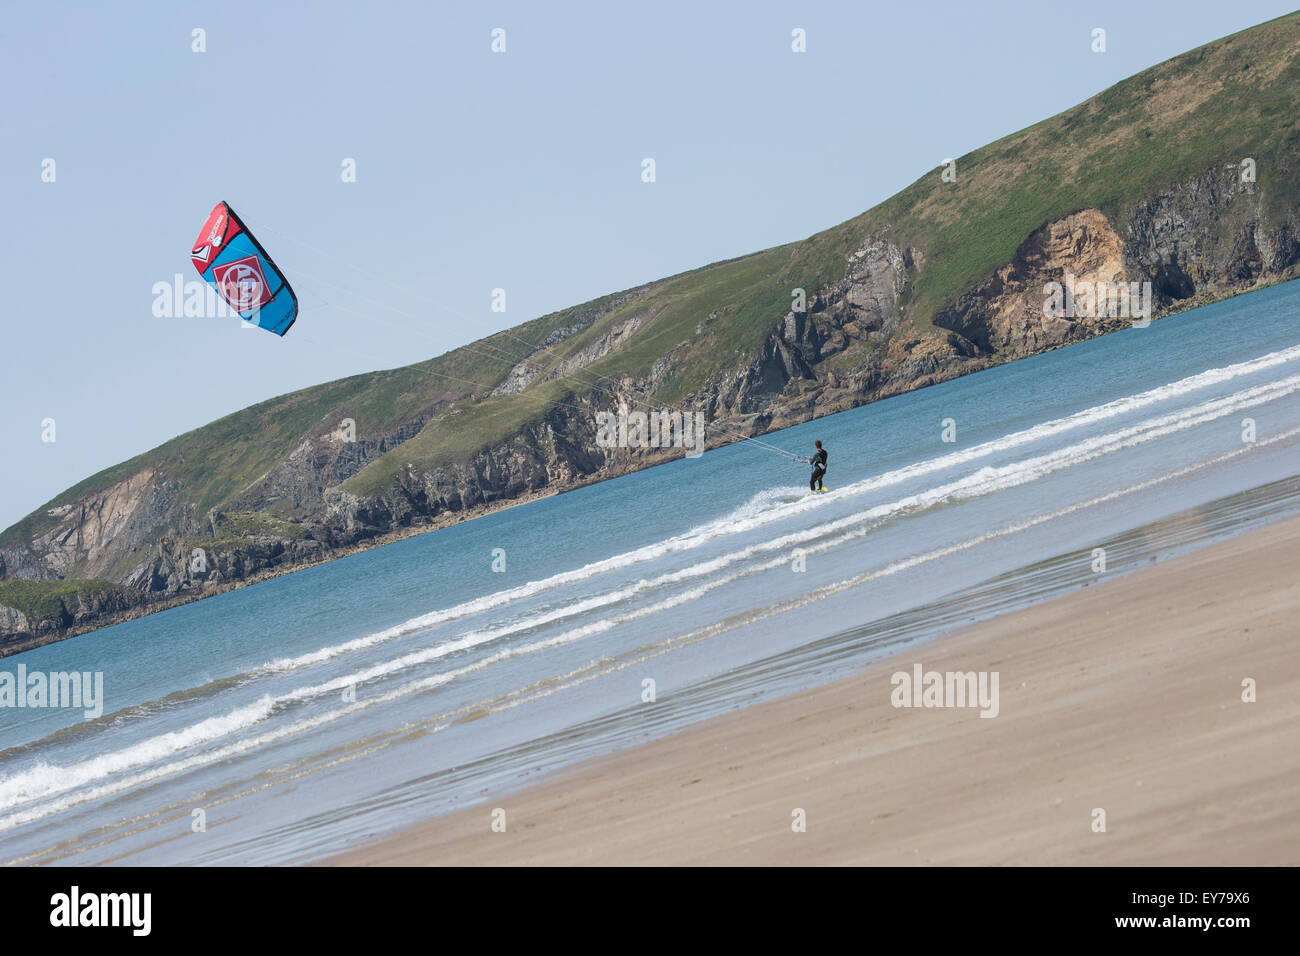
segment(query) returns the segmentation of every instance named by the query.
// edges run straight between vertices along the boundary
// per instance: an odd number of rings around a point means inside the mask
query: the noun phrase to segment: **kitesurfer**
[[[810,491],[824,491],[822,479],[826,472],[828,456],[820,440],[815,440],[816,451],[812,458],[804,460],[811,464],[813,469],[810,481]]]

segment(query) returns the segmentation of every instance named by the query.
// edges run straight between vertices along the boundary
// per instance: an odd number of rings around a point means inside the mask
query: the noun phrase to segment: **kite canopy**
[[[209,215],[192,249],[191,258],[199,273],[242,318],[278,335],[284,335],[294,323],[297,313],[296,295],[273,261],[235,213],[225,202],[219,202]]]

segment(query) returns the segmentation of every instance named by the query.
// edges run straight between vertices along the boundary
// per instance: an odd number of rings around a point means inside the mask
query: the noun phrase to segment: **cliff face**
[[[1253,183],[1241,183],[1238,167],[1230,165],[1176,185],[1126,209],[1114,224],[1098,210],[1088,209],[1042,227],[1022,245],[1013,261],[960,297],[934,320],[936,325],[958,332],[982,353],[1012,359],[1129,325],[1108,315],[1051,317],[1044,314],[1044,285],[1066,282],[1067,274],[1084,283],[1151,283],[1153,312],[1160,314],[1178,310],[1180,304],[1219,298],[1295,275],[1300,256],[1295,207],[1280,217],[1270,215]]]
[[[410,467],[398,475],[394,483],[378,495],[360,496],[339,488],[326,493],[323,522],[332,541],[340,544],[351,543],[396,529],[426,526],[439,516],[471,512],[491,505],[550,490],[565,490],[606,469],[607,460],[595,446],[595,405],[588,403],[589,413],[566,407],[551,408],[542,421],[525,427],[501,445],[481,451],[461,463],[426,471]]]
[[[1151,276],[1159,303],[1166,306],[1204,292],[1222,293],[1252,286],[1258,280],[1292,275],[1300,254],[1300,217],[1293,201],[1267,208],[1265,192],[1253,182],[1243,182],[1239,165],[1230,163],[1156,194],[1126,210],[1118,224],[1125,238],[1125,267],[1131,272]]]
[[[1073,317],[1052,315],[1045,308],[1044,286],[1052,282],[1065,283],[1069,275],[1079,282],[1129,282],[1129,271],[1125,268],[1123,242],[1103,214],[1091,208],[1043,226],[1024,242],[1012,261],[965,294],[935,318],[936,325],[956,331],[983,354],[1013,357],[1029,354],[1095,335],[1107,322],[1106,317],[1084,315]]]
[[[871,211],[808,239],[689,272],[545,316],[428,361],[315,386],[235,413],[84,481],[0,535],[0,654],[183,601],[519,501],[632,471],[683,454],[678,450],[601,447],[596,413],[673,408],[705,415],[708,447],[808,420],[1128,326],[1132,319],[1102,311],[1046,309],[1050,285],[1086,288],[1150,283],[1153,317],[1300,275],[1300,13],[1208,45],[1134,76],[1078,106],[958,159],[955,182],[931,172]]]

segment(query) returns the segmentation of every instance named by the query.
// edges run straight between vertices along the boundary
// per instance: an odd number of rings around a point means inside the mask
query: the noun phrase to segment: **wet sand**
[[[326,862],[347,865],[646,865],[711,864],[1008,865],[1268,865],[1300,863],[1300,530],[1300,519],[1292,519],[1126,576],[1107,579],[1064,597],[960,631],[881,663],[861,675],[712,719],[665,738],[585,763],[535,785],[422,823]],[[926,671],[998,672],[998,716],[985,719],[973,708],[894,707],[891,675],[920,663]],[[1257,702],[1242,702],[1244,678],[1257,682]],[[491,828],[496,808],[505,810],[505,833]],[[796,809],[806,815],[806,832],[792,830]],[[1096,810],[1105,810],[1105,832],[1096,832]]]

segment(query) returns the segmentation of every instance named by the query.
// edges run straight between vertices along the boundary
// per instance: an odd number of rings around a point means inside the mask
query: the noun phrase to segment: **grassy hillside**
[[[120,587],[104,580],[75,580],[41,581],[16,580],[12,581],[0,581],[0,606],[10,607],[19,610],[31,621],[58,618],[63,614],[68,603],[73,603],[78,600],[123,591]]]

